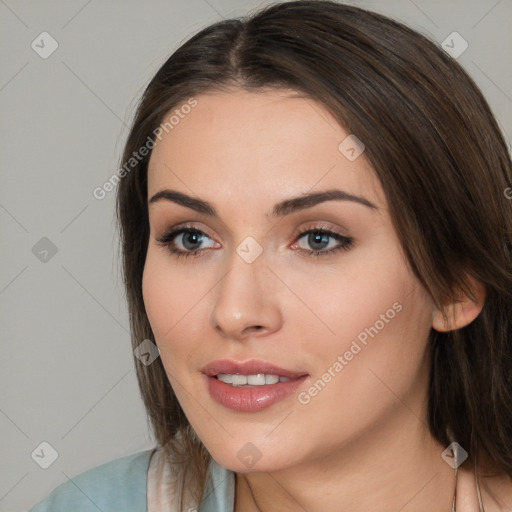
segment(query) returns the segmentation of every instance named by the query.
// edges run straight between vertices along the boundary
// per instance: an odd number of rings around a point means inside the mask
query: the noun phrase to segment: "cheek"
[[[326,311],[326,321],[330,322],[337,334],[322,354],[320,372],[324,372],[342,358],[334,384],[325,395],[325,401],[337,402],[342,395],[347,409],[357,411],[361,419],[370,417],[380,409],[392,405],[396,396],[408,396],[425,378],[426,349],[431,320],[430,301],[426,292],[405,267],[390,266],[387,273],[370,275],[357,283],[349,300],[341,298],[332,301]]]
[[[174,303],[172,295],[172,288],[168,288],[167,277],[167,273],[164,266],[152,255],[152,251],[148,250],[142,281],[142,291],[146,312],[157,342],[158,344],[163,335],[172,325],[172,317],[174,310]]]
[[[304,286],[304,279],[296,279],[296,292],[316,315],[300,313],[298,308],[292,315],[299,321],[298,330],[303,334],[298,338],[303,340],[302,350],[307,351],[317,378],[329,371],[336,373],[337,378],[325,398],[332,392],[332,398],[336,400],[340,389],[366,394],[369,399],[382,391],[382,385],[374,375],[381,376],[393,389],[404,390],[413,382],[425,361],[425,351],[431,324],[430,299],[394,246],[390,246],[387,250],[380,249],[349,261],[345,259],[346,265],[336,266],[329,275],[315,276],[314,286]],[[342,356],[343,362],[332,368],[339,361],[338,356]]]
[[[417,284],[393,244],[386,246],[371,247],[343,257],[335,264],[324,270],[315,273],[313,278],[305,279],[309,272],[300,267],[287,271],[286,282],[293,283],[294,293],[304,301],[297,301],[291,316],[311,333],[316,332],[315,340],[320,336],[324,347],[329,344],[336,351],[341,350],[359,335],[364,340],[366,330],[377,324],[378,331],[389,330],[389,325],[402,323],[404,315],[396,310],[403,310],[408,296]]]
[[[191,280],[177,265],[173,265],[169,258],[165,254],[161,255],[155,250],[149,249],[144,270],[142,284],[142,290],[146,312],[154,334],[156,342],[163,356],[170,350],[181,350],[187,346],[182,341],[197,339],[193,332],[197,327],[197,323],[193,319],[204,292],[197,287],[197,279]]]
[[[310,386],[298,398],[303,421],[319,439],[326,430],[336,424],[337,439],[343,442],[357,438],[364,432],[388,418],[404,412],[416,419],[401,402],[407,403],[410,409],[420,414],[420,405],[426,385],[426,348],[431,317],[427,295],[404,268],[384,275],[377,273],[347,280],[336,287],[331,287],[331,298],[320,311],[325,322],[335,331],[335,335],[331,335],[319,322],[315,332],[328,332],[321,340],[311,330],[311,336],[301,336],[313,340],[307,348],[315,373]],[[321,442],[327,453],[334,438],[327,438]],[[346,288],[346,293],[339,291]]]

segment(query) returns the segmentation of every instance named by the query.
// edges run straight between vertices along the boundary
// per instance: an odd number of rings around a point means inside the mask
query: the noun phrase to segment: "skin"
[[[427,340],[431,328],[446,330],[459,328],[471,322],[481,312],[485,291],[476,284],[479,300],[477,304],[464,297],[447,308],[449,320],[445,321],[408,266],[391,222],[384,192],[364,154],[351,162],[337,147],[349,134],[321,104],[284,90],[254,93],[235,89],[196,96],[198,105],[155,145],[148,168],[148,199],[163,188],[173,189],[212,203],[220,216],[212,217],[166,200],[149,204],[150,237],[143,280],[145,306],[168,378],[193,428],[216,461],[236,473],[236,512],[266,511],[385,510],[445,512],[450,510],[454,491],[454,470],[440,457],[444,449],[428,432],[426,421],[428,371]],[[307,391],[350,347],[357,335],[374,324],[397,302],[403,307],[308,404],[300,404],[296,394],[257,413],[237,412],[223,407],[210,397],[200,368],[216,359],[262,359],[291,370],[308,372],[311,378],[298,391]],[[376,210],[352,201],[329,201],[276,220],[266,215],[278,201],[306,193],[339,188],[373,202]],[[156,241],[170,229],[187,223],[207,234],[195,247],[205,249],[196,257],[177,257]],[[297,251],[319,249],[299,232],[322,226],[353,239],[353,247],[316,258]],[[264,248],[262,254],[250,265],[236,253],[237,246],[250,235]],[[253,468],[248,468],[236,453],[250,441],[262,455]],[[179,235],[174,241],[175,248],[191,251]],[[328,249],[340,245],[334,238],[328,238]]]

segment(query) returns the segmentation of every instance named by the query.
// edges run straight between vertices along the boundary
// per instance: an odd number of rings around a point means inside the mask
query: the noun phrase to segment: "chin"
[[[261,459],[257,460],[252,464],[248,462],[246,463],[240,461],[236,454],[230,454],[224,453],[217,457],[213,457],[217,463],[227,469],[240,474],[259,473],[270,472],[274,473],[288,469],[296,465],[290,459],[281,455],[282,454],[276,455],[274,454],[269,457],[262,456]]]
[[[298,464],[299,462],[299,454],[293,444],[277,438],[272,442],[262,434],[260,437],[255,436],[251,441],[251,435],[244,435],[242,439],[234,438],[230,438],[229,441],[217,439],[212,443],[203,442],[209,452],[215,461],[226,469],[239,473],[275,472],[285,470]],[[289,454],[294,454],[292,459]]]

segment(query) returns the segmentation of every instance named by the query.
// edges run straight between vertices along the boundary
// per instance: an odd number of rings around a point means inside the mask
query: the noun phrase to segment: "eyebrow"
[[[356,196],[342,190],[336,189],[326,191],[306,194],[281,201],[274,206],[270,216],[275,217],[282,217],[301,210],[307,209],[324,202],[334,200],[354,202],[365,206],[371,209],[378,210],[377,206],[368,200],[362,197]],[[179,191],[167,189],[163,189],[152,196],[148,203],[151,204],[162,200],[166,200],[194,210],[200,213],[210,216],[219,216],[213,205],[201,199],[189,196]]]

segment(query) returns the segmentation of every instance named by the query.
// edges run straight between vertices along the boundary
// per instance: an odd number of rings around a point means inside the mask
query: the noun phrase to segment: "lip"
[[[206,365],[202,370],[210,396],[220,404],[230,409],[242,412],[257,412],[267,408],[285,399],[291,395],[309,378],[309,373],[287,370],[267,362],[255,360],[240,362],[229,360],[219,360]],[[292,380],[285,382],[279,382],[275,384],[250,387],[234,387],[219,380],[215,376],[222,373],[229,374],[251,375],[261,373],[278,375]]]

